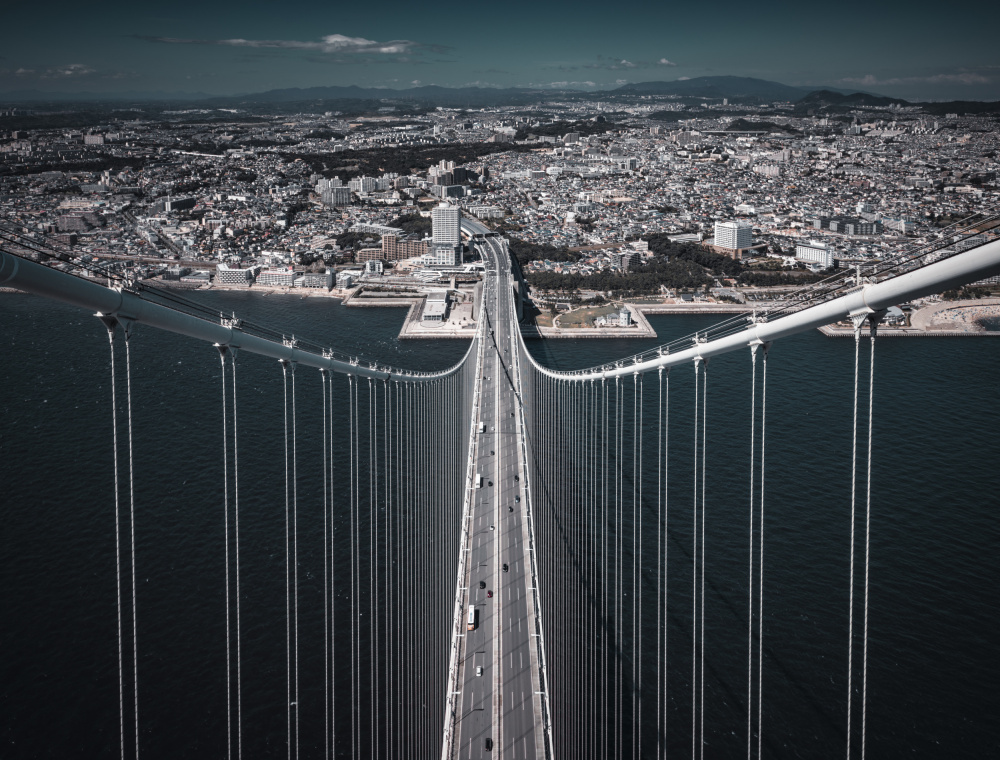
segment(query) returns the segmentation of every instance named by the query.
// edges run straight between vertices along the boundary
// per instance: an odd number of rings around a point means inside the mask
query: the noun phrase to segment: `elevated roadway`
[[[535,588],[532,571],[530,527],[522,458],[522,418],[518,400],[517,329],[514,283],[504,240],[488,237],[479,241],[487,267],[483,295],[484,336],[474,452],[474,476],[470,504],[470,519],[461,604],[463,620],[458,632],[457,663],[450,701],[451,725],[447,733],[442,758],[496,758],[530,760],[552,757],[544,719],[540,654],[541,627],[536,617]],[[465,231],[480,235],[489,231],[474,222],[463,220]],[[471,630],[468,611],[474,608]]]

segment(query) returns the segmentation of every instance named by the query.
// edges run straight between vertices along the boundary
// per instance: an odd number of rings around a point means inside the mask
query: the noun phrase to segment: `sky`
[[[280,88],[343,85],[403,89],[419,85],[505,87],[569,87],[586,90],[609,89],[624,83],[724,75],[757,77],[793,85],[822,85],[858,89],[913,100],[1000,100],[1000,47],[995,43],[1000,4],[965,0],[932,4],[924,0],[865,2],[847,0],[830,6],[797,2],[748,3],[719,0],[713,4],[656,2],[639,3],[586,0],[563,4],[528,2],[487,3],[343,2],[220,0],[150,3],[116,0],[88,3],[56,1],[44,3],[19,2],[8,5],[0,31],[0,93],[29,90],[66,93],[197,93],[233,95]]]

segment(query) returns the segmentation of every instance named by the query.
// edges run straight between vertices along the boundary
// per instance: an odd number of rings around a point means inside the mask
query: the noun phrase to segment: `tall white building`
[[[752,227],[749,222],[738,220],[737,221],[715,222],[714,246],[733,250],[740,249],[746,249],[752,247]]]
[[[454,246],[460,244],[460,227],[461,211],[459,207],[446,204],[441,204],[432,210],[432,241],[434,245]]]

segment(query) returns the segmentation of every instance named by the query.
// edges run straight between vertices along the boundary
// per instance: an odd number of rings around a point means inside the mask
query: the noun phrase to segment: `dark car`
[[[519,495],[516,495],[514,501],[515,499],[515,503],[520,503],[520,499],[521,500]]]
[[[516,473],[514,476],[514,480],[515,482],[519,481],[519,477]]]
[[[481,589],[485,589],[486,587],[485,581],[480,581],[479,584],[479,588]]]
[[[508,572],[508,564],[506,563],[505,562],[502,566],[503,572]]]
[[[486,738],[485,741],[485,748],[487,751],[491,751],[492,749],[493,744],[491,738]]]

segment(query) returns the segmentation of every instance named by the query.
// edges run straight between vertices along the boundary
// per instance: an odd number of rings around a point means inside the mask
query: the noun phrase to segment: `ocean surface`
[[[869,621],[867,751],[872,758],[1000,757],[1000,341],[991,338],[879,340],[876,353]],[[88,313],[26,295],[0,292],[0,610],[0,758],[119,757],[115,548],[109,358],[106,329]],[[208,345],[140,326],[132,340],[140,741],[146,758],[222,757],[226,750],[226,713],[221,399],[219,355]],[[763,719],[764,754],[776,758],[843,757],[847,680],[853,342],[810,332],[775,343],[768,362]],[[247,757],[285,757],[284,472],[282,376],[277,361],[242,353],[238,356],[243,604],[244,748]],[[706,757],[745,757],[750,403],[750,351],[714,358],[709,368],[706,569]],[[242,293],[198,293],[206,304],[379,361],[415,369],[441,369],[462,359],[465,341],[396,341],[405,309],[346,309],[332,299]],[[323,756],[322,469],[321,385],[317,371],[298,370],[300,506],[301,758]],[[677,367],[670,373],[670,599],[667,745],[676,753],[690,749],[690,490],[693,370]],[[708,326],[716,316],[650,316],[659,340],[535,341],[528,344],[542,363],[565,370],[603,363]],[[646,377],[644,413],[655,420],[658,379]],[[654,562],[644,542],[643,564]]]

